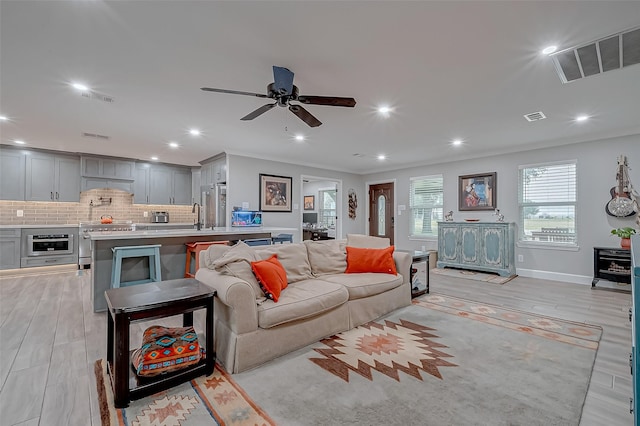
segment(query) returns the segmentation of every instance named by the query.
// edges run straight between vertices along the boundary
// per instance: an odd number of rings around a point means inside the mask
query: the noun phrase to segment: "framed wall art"
[[[497,173],[489,173],[459,176],[459,211],[466,211],[489,210],[495,210],[497,203],[496,197],[497,191]]]
[[[303,197],[304,210],[314,210],[315,206],[314,204],[315,198],[316,197],[312,195],[308,195]]]
[[[292,178],[290,177],[260,174],[260,196],[260,210],[264,212],[292,212]]]

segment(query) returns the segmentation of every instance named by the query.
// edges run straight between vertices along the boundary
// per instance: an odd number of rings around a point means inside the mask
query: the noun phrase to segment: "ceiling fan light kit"
[[[201,90],[205,91],[253,96],[261,98],[274,99],[274,103],[266,104],[246,115],[240,119],[246,121],[253,120],[271,109],[277,105],[281,107],[288,107],[291,112],[311,127],[317,127],[323,124],[319,120],[303,107],[298,104],[291,104],[292,101],[302,103],[308,105],[315,105],[349,107],[353,107],[357,104],[355,98],[343,97],[316,96],[300,95],[297,86],[293,85],[294,73],[288,69],[283,67],[273,66],[274,82],[267,85],[267,94],[260,94],[256,93],[232,90],[203,87]]]

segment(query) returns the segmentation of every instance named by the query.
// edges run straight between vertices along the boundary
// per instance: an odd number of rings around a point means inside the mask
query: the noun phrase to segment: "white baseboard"
[[[517,268],[516,272],[519,276],[526,277],[549,280],[588,285],[591,285],[594,276],[586,276],[553,272],[538,270],[525,269]]]

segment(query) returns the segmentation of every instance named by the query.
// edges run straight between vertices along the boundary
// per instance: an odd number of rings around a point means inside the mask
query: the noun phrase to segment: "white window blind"
[[[442,175],[427,176],[410,178],[410,236],[415,237],[430,237],[437,236],[437,222],[443,220],[443,179]]]
[[[528,166],[519,166],[519,210],[520,240],[556,245],[575,245],[577,241],[576,218],[576,161],[560,163],[552,163]]]
[[[337,190],[320,190],[319,193],[320,204],[319,205],[319,216],[320,214],[319,222],[322,226],[330,228],[334,228],[335,227],[337,212],[336,208]]]

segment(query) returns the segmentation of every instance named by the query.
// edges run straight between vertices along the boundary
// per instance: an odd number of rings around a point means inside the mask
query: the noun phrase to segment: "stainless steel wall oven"
[[[23,228],[21,240],[21,267],[40,266],[60,264],[72,264],[77,262],[78,250],[78,227],[46,227],[44,228]]]

